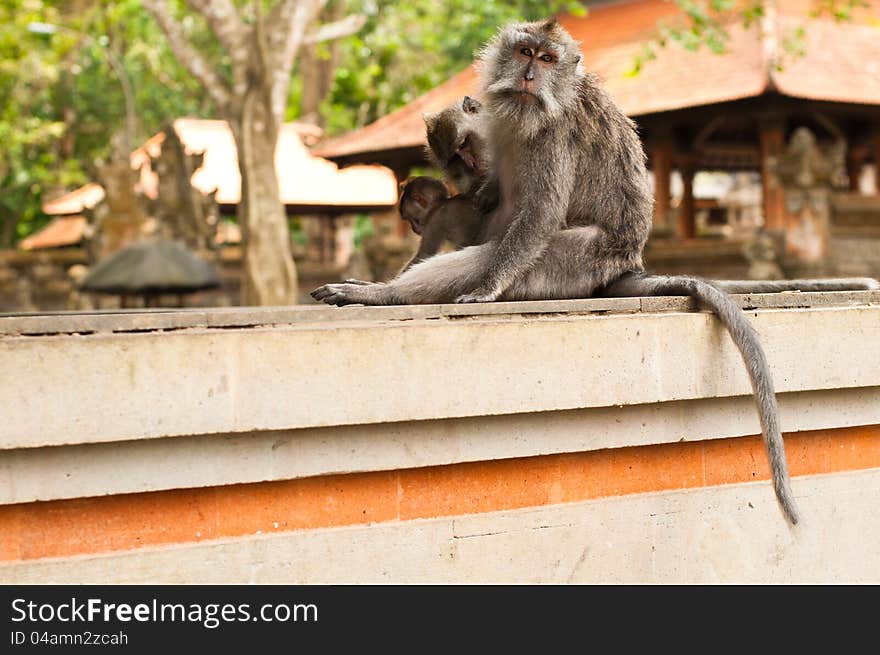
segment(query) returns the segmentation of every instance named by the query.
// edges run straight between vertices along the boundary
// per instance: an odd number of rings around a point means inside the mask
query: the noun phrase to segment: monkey
[[[421,236],[419,248],[415,255],[404,267],[401,272],[405,271],[415,264],[437,253],[444,242],[448,241],[458,249],[481,242],[484,229],[483,216],[476,210],[470,197],[465,195],[449,196],[448,189],[439,179],[423,176],[411,178],[404,183],[399,204],[399,211],[402,218],[408,222],[415,233]]]
[[[555,20],[505,25],[480,53],[482,96],[488,109],[487,138],[495,165],[476,191],[483,207],[489,208],[487,242],[420,261],[388,283],[348,283],[323,285],[311,293],[315,299],[330,304],[405,304],[587,298],[599,289],[625,295],[685,294],[693,297],[713,311],[728,330],[746,365],[756,402],[777,500],[786,519],[795,526],[800,518],[791,489],[772,378],[757,333],[727,293],[702,279],[683,276],[647,276],[641,258],[651,223],[653,200],[648,183],[645,156],[636,128],[599,84],[597,76],[583,68],[578,45]]]
[[[487,156],[490,150],[483,143],[483,135],[480,126],[482,104],[478,100],[466,95],[460,103],[456,103],[438,112],[423,115],[427,139],[426,155],[429,161],[444,172],[459,194],[468,194],[474,191],[481,178],[481,172],[488,168]]]

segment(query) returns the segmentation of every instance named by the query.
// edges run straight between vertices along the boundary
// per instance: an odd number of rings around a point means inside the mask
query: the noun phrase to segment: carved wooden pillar
[[[696,236],[695,221],[695,200],[693,190],[693,184],[695,173],[695,166],[689,158],[682,161],[679,170],[683,185],[683,193],[677,216],[677,236],[681,239],[691,239]]]
[[[780,117],[773,117],[763,118],[759,124],[759,130],[761,161],[762,191],[765,229],[785,231],[785,215],[783,190],[773,170],[774,165],[785,146],[784,139],[785,135],[784,120]]]
[[[867,154],[864,149],[850,145],[847,152],[846,159],[846,171],[848,179],[848,186],[849,190],[855,192],[859,190],[859,180],[864,162]]]
[[[880,196],[880,126],[874,132],[872,136],[874,168],[874,193]]]
[[[335,241],[335,227],[333,217],[326,216],[321,218],[321,231],[322,235],[321,244],[321,265],[332,265],[334,261]]]
[[[670,132],[662,132],[655,135],[651,143],[651,160],[654,179],[654,204],[653,225],[655,231],[666,231],[670,229],[669,218],[671,191],[670,177],[672,169],[673,141]]]

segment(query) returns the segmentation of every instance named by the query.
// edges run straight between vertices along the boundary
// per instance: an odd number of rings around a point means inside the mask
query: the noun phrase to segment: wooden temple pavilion
[[[828,246],[828,207],[834,190],[856,189],[863,165],[880,163],[880,0],[871,0],[848,21],[838,22],[826,17],[810,17],[816,2],[805,0],[768,0],[766,16],[747,28],[735,18],[730,21],[727,53],[717,56],[704,48],[692,53],[675,44],[656,50],[656,59],[646,62],[639,75],[627,75],[646,43],[658,35],[658,23],[672,26],[684,19],[679,7],[663,0],[633,0],[590,6],[587,17],[561,16],[560,21],[582,45],[585,66],[603,76],[606,87],[625,112],[637,121],[655,181],[655,230],[685,240],[695,237],[694,174],[699,171],[760,171],[764,228],[782,236],[783,250],[795,258],[818,260],[825,256]],[[423,112],[436,111],[468,94],[478,95],[476,70],[470,67],[413,102],[359,130],[320,144],[312,152],[342,165],[379,162],[394,170],[399,180],[406,177],[411,166],[425,165]],[[671,211],[671,172],[680,173],[683,189],[677,211]],[[804,31],[802,56],[791,54],[783,45],[801,27]],[[880,205],[874,203],[870,209],[880,229]],[[816,201],[816,189],[829,192]]]

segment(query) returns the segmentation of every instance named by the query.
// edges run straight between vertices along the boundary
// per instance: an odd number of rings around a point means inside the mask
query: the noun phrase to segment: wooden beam
[[[874,176],[875,183],[874,184],[875,189],[874,192],[876,195],[880,195],[880,123],[873,133],[871,139],[873,146]]]
[[[651,164],[654,180],[654,210],[653,221],[654,229],[666,230],[670,228],[669,221],[669,213],[671,206],[671,189],[670,178],[672,170],[673,148],[673,142],[671,133],[666,131],[656,133],[650,144]]]
[[[784,230],[786,225],[784,208],[783,189],[773,169],[773,165],[785,148],[785,127],[784,118],[778,115],[764,116],[759,122],[759,132],[761,159],[762,190],[765,227],[771,230]]]
[[[868,154],[866,149],[857,147],[850,143],[848,146],[846,158],[846,169],[848,180],[848,187],[850,191],[857,192],[859,189],[859,180],[864,162]]]
[[[683,239],[692,239],[696,236],[695,215],[695,202],[693,190],[693,182],[695,174],[695,167],[692,162],[686,160],[679,166],[679,171],[682,179],[683,187],[683,195],[678,209],[676,230],[678,238]]]

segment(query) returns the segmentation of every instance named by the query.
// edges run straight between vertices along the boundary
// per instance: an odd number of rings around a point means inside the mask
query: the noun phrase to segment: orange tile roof
[[[785,59],[783,71],[774,71],[771,76],[779,93],[799,98],[871,105],[880,105],[880,2],[876,2],[876,18],[874,24],[838,24],[828,21],[815,21],[810,23],[805,34],[806,57]],[[801,20],[786,16],[779,20],[784,33],[803,24]]]
[[[726,55],[709,55],[704,48],[695,54],[673,45],[658,50],[656,60],[647,63],[639,76],[626,76],[636,56],[656,33],[658,20],[672,25],[683,16],[678,6],[663,0],[637,0],[591,8],[587,17],[561,16],[560,21],[582,45],[585,65],[602,76],[608,90],[627,114],[636,116],[757,96],[772,88],[794,97],[880,105],[880,0],[868,0],[869,8],[857,11],[853,21],[838,23],[825,19],[810,20],[806,17],[815,4],[810,0],[776,0],[777,16],[766,21],[772,28],[764,39],[757,24],[747,29],[736,21],[729,26],[730,39]],[[422,112],[437,110],[463,96],[478,91],[475,69],[471,67],[409,104],[367,126],[317,146],[312,152],[322,157],[341,158],[400,148],[422,147],[425,142]],[[793,28],[806,27],[806,55],[800,58],[785,57],[783,72],[776,71],[769,61],[773,50],[782,51],[780,42]]]
[[[49,215],[63,215],[78,214],[87,208],[91,208],[98,204],[104,197],[104,191],[101,185],[92,182],[52,200],[44,202],[42,206],[43,212]]]
[[[333,163],[313,155],[303,143],[303,138],[313,139],[319,135],[315,127],[294,123],[282,125],[276,156],[281,198],[286,205],[319,211],[323,208],[368,207],[392,207],[397,201],[397,183],[392,171],[380,166],[356,166],[341,170]],[[204,164],[193,176],[193,185],[205,192],[216,190],[219,204],[234,205],[240,201],[240,182],[235,144],[230,130],[225,121],[182,118],[174,121],[174,126],[188,152],[206,152]],[[59,198],[44,203],[43,212],[54,215],[78,213],[94,206],[104,198],[104,190],[99,184],[90,183]],[[131,154],[132,167],[141,169],[140,185],[142,192],[149,197],[155,197],[157,180],[149,165],[149,156],[158,156],[164,136],[160,132]]]
[[[76,245],[82,240],[87,222],[86,217],[79,215],[71,215],[67,216],[59,216],[51,220],[44,228],[24,239],[19,244],[20,249],[31,250]]]

